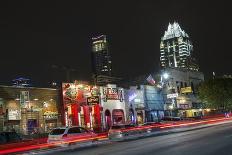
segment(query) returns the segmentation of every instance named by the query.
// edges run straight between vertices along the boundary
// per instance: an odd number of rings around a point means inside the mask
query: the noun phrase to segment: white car
[[[98,139],[97,140],[97,135],[93,132],[86,129],[82,127],[59,127],[61,128],[56,128],[54,129],[49,133],[47,142],[55,145],[64,146],[69,146],[75,144],[84,144],[96,142]]]

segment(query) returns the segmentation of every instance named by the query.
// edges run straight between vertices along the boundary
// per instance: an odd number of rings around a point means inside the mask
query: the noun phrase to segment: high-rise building
[[[109,51],[108,44],[107,40],[105,35],[100,35],[102,36],[93,37],[92,40],[92,66],[93,74],[96,76],[103,75],[107,76],[111,76],[112,69],[111,58]]]
[[[167,31],[165,31],[164,35],[161,39],[160,48],[161,55],[160,56],[161,67],[164,68],[170,67],[173,68],[180,68],[197,71],[199,70],[199,66],[197,65],[195,57],[193,55],[193,46],[191,42],[187,33],[183,30],[181,28],[178,23],[175,22],[172,24],[169,23]]]

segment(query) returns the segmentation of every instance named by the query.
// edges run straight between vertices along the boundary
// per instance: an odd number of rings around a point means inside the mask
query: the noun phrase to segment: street
[[[61,152],[58,153],[61,155],[75,154],[82,155],[104,155],[113,154],[118,155],[141,154],[146,155],[144,154],[173,155],[214,155],[218,154],[223,155],[232,155],[232,146],[231,148],[232,140],[232,123],[224,124],[215,126],[191,131],[166,135],[146,138],[135,140],[120,142],[116,142],[109,144],[102,145],[88,148],[77,149]]]

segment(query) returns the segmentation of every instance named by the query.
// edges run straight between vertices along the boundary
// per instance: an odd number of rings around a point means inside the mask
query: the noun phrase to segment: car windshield
[[[50,135],[59,135],[64,133],[65,129],[55,129],[51,131]]]

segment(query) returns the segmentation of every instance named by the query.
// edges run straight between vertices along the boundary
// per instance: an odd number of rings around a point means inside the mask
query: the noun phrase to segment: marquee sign
[[[178,97],[178,93],[175,93],[171,94],[167,94],[167,98],[174,98]]]
[[[182,94],[187,93],[192,93],[192,88],[190,87],[183,87],[185,88],[181,88],[181,92]]]
[[[97,96],[93,96],[91,97],[87,97],[87,105],[94,105],[99,104],[99,97]]]
[[[120,102],[123,102],[123,94],[122,89],[114,88],[103,88],[103,95],[105,95],[105,102],[108,100],[120,100]]]

